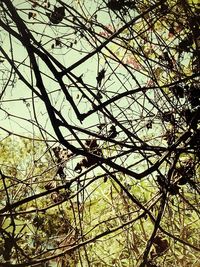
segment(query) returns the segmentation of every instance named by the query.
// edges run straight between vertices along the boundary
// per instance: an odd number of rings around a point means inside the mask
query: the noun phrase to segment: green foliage
[[[82,247],[78,256],[77,252],[68,252],[66,256],[58,257],[58,259],[49,261],[50,266],[61,266],[69,264],[81,266],[80,260],[85,263],[86,257],[95,266],[136,266],[141,254],[145,249],[146,243],[149,239],[153,230],[154,226],[148,214],[134,221],[141,212],[137,205],[133,203],[119,185],[110,177],[101,177],[87,187],[88,197],[81,194],[76,196],[70,200],[66,200],[61,204],[57,203],[51,192],[45,196],[31,200],[15,209],[13,214],[3,218],[1,225],[1,237],[0,241],[2,245],[1,254],[5,260],[6,239],[10,236],[16,240],[18,246],[24,251],[24,256],[15,246],[9,247],[10,251],[7,257],[14,264],[17,258],[24,259],[25,255],[34,256],[38,255],[51,256],[54,250],[59,254],[78,242],[91,239],[96,241]],[[47,171],[49,167],[54,165],[50,157],[44,154],[45,145],[37,142],[34,149],[31,141],[20,139],[15,144],[15,151],[12,150],[11,137],[0,145],[5,148],[2,158],[6,164],[2,167],[5,175],[14,175],[10,172],[9,163],[12,167],[17,169],[15,176],[18,182],[7,181],[10,203],[16,202],[31,195],[44,192],[44,182],[52,179],[52,171]],[[191,243],[195,246],[199,246],[199,222],[197,213],[184,203],[176,196],[171,196],[161,226],[170,233]],[[194,252],[187,252],[182,244],[171,241],[162,235],[159,246],[153,245],[151,254],[157,264],[171,266],[176,263],[180,265],[183,260],[189,264],[198,259]],[[150,205],[155,198],[155,189],[159,193],[159,189],[154,180],[144,180],[138,183],[131,179],[126,179],[126,188],[141,204]],[[40,166],[33,168],[32,175],[24,180],[30,185],[30,180],[37,176],[37,183],[33,182],[30,190],[23,183],[23,173],[26,178],[29,167],[33,162],[33,158],[40,158]],[[189,187],[181,186],[185,197],[191,205],[196,205],[196,199]],[[2,192],[1,197],[2,208],[5,204],[8,199],[1,179]],[[150,208],[153,215],[158,216],[159,202]],[[164,248],[158,256],[158,249],[163,243]],[[125,177],[121,175],[118,178],[122,183]],[[99,240],[98,233],[105,233]],[[18,194],[12,200],[11,196]],[[62,190],[56,193],[61,194]],[[23,192],[19,191],[23,187]],[[12,161],[10,157],[12,152]]]

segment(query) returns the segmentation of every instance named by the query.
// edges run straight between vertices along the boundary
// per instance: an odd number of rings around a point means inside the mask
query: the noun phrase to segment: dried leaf
[[[176,85],[170,88],[171,91],[177,99],[185,97],[184,96],[184,88],[178,85]]]
[[[46,186],[44,186],[47,191],[52,189],[56,187],[56,185],[54,181],[51,181],[46,184],[44,185]]]
[[[82,172],[82,168],[88,168],[97,163],[97,161],[94,157],[93,155],[88,155],[88,156],[84,158],[78,163],[77,164],[74,170],[80,173]],[[100,147],[98,145],[96,139],[87,139],[85,142],[86,149],[91,153],[98,156],[102,156],[102,151]]]
[[[173,126],[175,123],[175,119],[173,114],[174,113],[170,111],[168,112],[164,112],[162,115],[162,117],[163,121],[168,122],[170,122]]]
[[[155,237],[153,243],[154,244],[157,256],[159,256],[163,254],[165,252],[166,252],[167,249],[169,249],[169,242],[165,239],[164,239],[160,236],[159,235]]]
[[[102,69],[98,74],[97,78],[96,76],[97,83],[100,87],[101,85],[102,80],[105,78],[105,71],[106,73],[105,69]]]
[[[59,38],[56,38],[55,41],[55,45],[57,46],[61,46],[61,42]]]
[[[33,12],[29,12],[28,14],[28,18],[31,19],[33,15]]]
[[[65,15],[65,9],[62,5],[61,7],[54,7],[54,11],[50,14],[49,18],[51,22],[51,23],[55,24],[59,24],[63,19]]]
[[[32,12],[30,12],[29,11],[28,16],[29,19],[34,18],[38,15],[37,14]]]
[[[82,166],[81,161],[79,164],[78,162],[74,170],[75,171],[78,173],[81,173],[82,171]]]
[[[116,127],[113,125],[112,124],[108,133],[108,135],[109,133],[108,138],[110,138],[112,139],[116,137],[118,133],[117,134]]]
[[[168,191],[169,191],[171,195],[175,195],[179,194],[179,190],[180,188],[176,183],[171,185],[170,185],[168,189]]]
[[[58,203],[62,201],[63,200],[63,196],[58,192],[59,193],[55,192],[51,194],[51,197],[54,203]]]
[[[2,253],[4,260],[8,261],[9,260],[11,256],[11,252],[14,245],[13,239],[11,238],[5,238],[4,243],[4,249]]]

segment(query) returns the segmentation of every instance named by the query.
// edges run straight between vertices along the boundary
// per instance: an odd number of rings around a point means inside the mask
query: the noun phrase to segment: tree
[[[0,208],[1,266],[146,266],[198,266],[199,238],[199,225],[199,125],[200,89],[199,85],[200,63],[200,7],[197,1],[193,0],[176,1],[170,0],[141,1],[137,2],[128,0],[78,1],[1,0],[0,6],[1,58],[1,135],[1,204]]]

